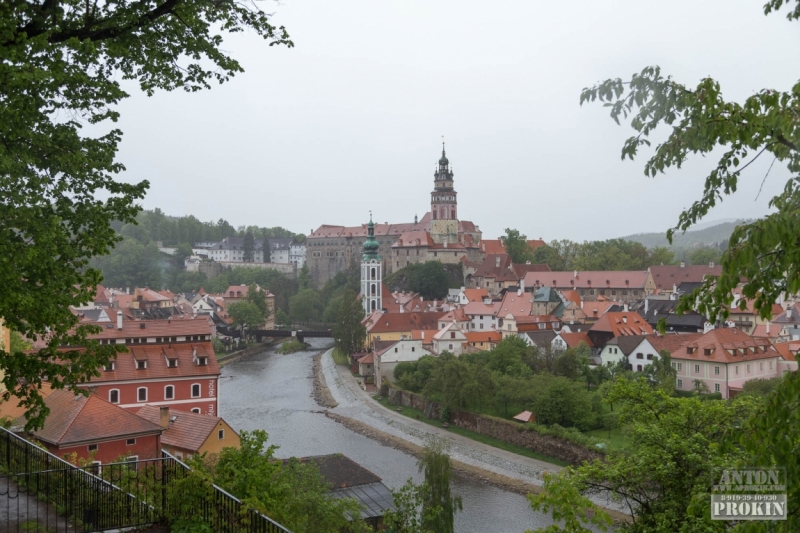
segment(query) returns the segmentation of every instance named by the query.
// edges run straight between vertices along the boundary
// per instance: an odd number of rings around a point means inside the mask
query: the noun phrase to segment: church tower
[[[379,245],[374,236],[374,225],[371,214],[368,226],[368,235],[363,246],[363,253],[361,267],[361,286],[362,304],[367,315],[371,314],[374,311],[382,309],[382,259],[378,253]]]
[[[441,157],[438,162],[438,167],[434,175],[434,190],[431,194],[431,225],[430,230],[431,238],[438,244],[448,243],[453,244],[458,242],[457,194],[453,187],[453,172],[449,165],[449,161],[446,156],[444,143]]]

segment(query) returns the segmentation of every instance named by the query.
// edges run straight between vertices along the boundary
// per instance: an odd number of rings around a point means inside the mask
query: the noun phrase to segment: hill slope
[[[726,222],[701,229],[686,232],[685,234],[675,234],[672,245],[669,244],[666,237],[666,231],[658,233],[644,233],[631,235],[623,237],[623,239],[638,242],[649,248],[659,246],[668,247],[677,252],[679,250],[688,250],[701,247],[725,247],[730,236],[736,226],[745,221],[739,220],[735,222]]]

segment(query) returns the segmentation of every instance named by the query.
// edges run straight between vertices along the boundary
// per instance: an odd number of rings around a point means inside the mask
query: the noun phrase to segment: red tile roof
[[[487,254],[505,253],[506,251],[501,239],[483,239],[481,242],[482,250]],[[543,240],[537,239],[533,239],[531,240],[527,240],[528,245],[534,250],[546,244]]]
[[[752,338],[737,328],[722,328],[712,330],[693,341],[684,343],[677,349],[671,353],[672,359],[684,359],[710,361],[725,363],[733,363],[770,358],[780,357],[780,353],[773,347],[769,340]],[[711,354],[706,354],[705,350],[711,350]]]
[[[435,244],[431,237],[429,232],[422,230],[416,230],[414,231],[410,231],[404,232],[392,246],[393,248],[408,247],[433,247]]]
[[[523,292],[520,296],[516,292],[510,291],[505,294],[497,315],[502,318],[509,314],[513,315],[514,317],[527,316],[531,314],[533,297],[531,293]]]
[[[11,394],[8,400],[4,400],[0,399],[0,420],[6,419],[12,421],[23,415],[27,409],[23,406],[18,405],[20,399],[18,396]],[[48,382],[42,382],[42,387],[38,390],[41,397],[46,398],[54,391]]]
[[[367,331],[372,334],[380,333],[401,332],[424,329],[429,330],[438,330],[438,320],[445,314],[440,312],[414,312],[412,313],[383,313],[379,315],[373,315],[374,323],[367,326]]]
[[[169,428],[164,431],[161,438],[162,444],[195,452],[199,451],[202,446],[222,420],[222,418],[214,416],[169,409],[169,417],[171,421],[174,416],[175,420],[170,422]],[[150,422],[160,426],[160,406],[146,405],[137,412],[138,416]]]
[[[220,372],[215,353],[210,342],[201,342],[197,343],[182,343],[142,345],[128,345],[129,353],[118,353],[113,371],[100,371],[100,377],[91,377],[91,382],[95,383],[142,379],[156,379],[173,377],[204,376],[218,376]],[[199,366],[195,361],[195,355],[199,357],[207,357],[207,365]],[[137,370],[135,363],[139,360],[146,360],[146,369]],[[171,368],[167,366],[167,358],[178,360],[177,367]]]
[[[85,442],[109,440],[114,440],[137,435],[153,435],[162,433],[161,427],[138,416],[95,395],[85,396],[77,395],[65,390],[54,391],[44,402],[51,410],[42,429],[34,431],[34,435],[40,440],[59,446],[73,445]],[[16,422],[22,426],[26,419],[21,416]]]
[[[577,348],[582,341],[589,346],[593,348],[594,344],[588,336],[588,332],[576,332],[574,333],[561,333],[560,335],[569,348]]]
[[[625,289],[644,289],[648,275],[648,271],[577,271],[577,277],[573,271],[555,271],[546,273],[532,272],[525,275],[525,287],[544,286],[552,286],[567,289],[573,289],[577,288],[590,289],[620,288]]]
[[[363,364],[374,364],[374,359],[373,352],[372,354],[371,352],[358,359],[358,363]]]
[[[111,322],[95,324],[103,328],[101,332],[90,337],[94,339],[119,339],[145,337],[180,337],[200,335],[211,335],[211,330],[208,315],[202,315],[196,318],[183,318],[168,320],[123,320],[123,326],[121,330],[117,329],[117,320],[116,311],[109,310]]]
[[[790,343],[787,342],[783,343],[773,343],[773,346],[778,352],[783,359],[787,361],[796,361],[795,355],[791,350]]]
[[[637,312],[606,312],[589,330],[596,331],[610,332],[615,336],[650,335],[654,333],[652,327]]]
[[[501,333],[496,331],[476,331],[474,332],[466,332],[465,334],[469,343],[478,342],[500,342],[502,338]]]
[[[605,314],[611,307],[618,304],[617,302],[607,301],[585,301],[582,308],[587,318],[599,318]],[[574,291],[564,291],[567,292],[576,292]]]
[[[756,325],[751,334],[752,337],[763,338],[767,338],[774,339],[779,337],[782,326],[774,324],[770,324],[769,332],[767,332],[767,324],[760,324]]]
[[[659,352],[665,350],[671,353],[679,349],[682,344],[693,342],[702,337],[703,333],[689,333],[687,334],[677,334],[657,335],[649,336],[648,340],[653,347]]]
[[[477,288],[473,289],[465,289],[464,293],[466,297],[469,302],[482,302],[482,300],[489,297],[488,290],[483,288]]]
[[[704,281],[705,276],[709,275],[717,277],[721,275],[721,266],[717,265],[710,267],[707,265],[686,265],[682,267],[679,265],[655,265],[650,267],[650,271],[658,290],[672,291],[674,285],[679,285],[684,282],[699,283]]]
[[[576,303],[580,305],[582,300],[578,292],[574,290],[564,290],[560,292],[568,302],[572,302]]]

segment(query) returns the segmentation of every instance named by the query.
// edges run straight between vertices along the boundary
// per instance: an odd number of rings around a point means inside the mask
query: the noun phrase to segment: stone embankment
[[[316,402],[320,405],[327,408],[334,408],[338,406],[338,403],[336,402],[331,394],[326,382],[321,366],[321,359],[325,351],[322,351],[313,357],[312,376],[313,390],[312,394]]]
[[[557,458],[574,465],[602,457],[602,454],[581,445],[554,436],[544,435],[518,424],[501,419],[482,415],[466,411],[456,410],[451,414],[450,423],[456,426],[490,437],[522,447],[547,456]],[[440,415],[440,407],[438,403],[429,401],[417,394],[389,387],[388,396],[390,404],[410,407],[423,411],[428,418],[438,419]]]

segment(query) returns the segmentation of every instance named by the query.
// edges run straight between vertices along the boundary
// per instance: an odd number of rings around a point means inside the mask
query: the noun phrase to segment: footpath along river
[[[313,356],[321,350],[330,347],[330,341],[323,339],[310,339],[313,349],[288,355],[277,355],[273,349],[232,362],[223,368],[219,387],[220,415],[237,430],[263,429],[269,433],[269,443],[280,446],[276,453],[276,457],[304,456],[343,453],[379,476],[389,488],[399,488],[410,477],[419,482],[423,477],[418,473],[415,457],[354,432],[324,415],[322,407],[312,397],[312,372]],[[524,496],[504,490],[477,480],[459,475],[455,479],[452,490],[463,497],[464,511],[456,515],[456,532],[461,533],[521,533],[525,530],[552,524],[550,516],[533,512]],[[329,379],[328,385],[337,401],[353,395],[343,384]],[[345,408],[351,416],[357,407],[352,400]]]

